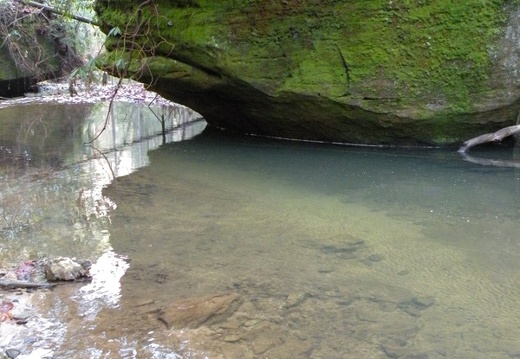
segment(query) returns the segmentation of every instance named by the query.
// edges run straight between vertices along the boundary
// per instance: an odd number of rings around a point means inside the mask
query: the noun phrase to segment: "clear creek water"
[[[177,112],[172,118],[184,117],[170,127],[177,127],[163,146],[161,136],[136,130],[135,113],[117,117],[113,127],[122,139],[109,132],[97,151],[83,145],[103,122],[105,117],[93,118],[90,108],[82,119],[64,121],[57,136],[47,135],[49,146],[28,148],[34,158],[40,153],[42,166],[10,165],[10,170],[4,169],[2,251],[3,265],[35,256],[73,256],[94,258],[93,282],[72,284],[34,293],[31,304],[40,314],[23,326],[11,326],[0,342],[2,348],[17,348],[25,354],[37,352],[56,358],[324,358],[520,358],[520,170],[512,168],[488,167],[464,161],[455,151],[441,150],[356,148],[238,136],[208,129],[195,137],[205,126],[198,121],[178,127],[181,122],[196,119],[196,115]],[[240,302],[230,313],[213,313],[215,318],[189,327],[166,326],[157,313],[175,303],[190,303],[224,293],[236,294]],[[15,133],[32,133],[16,121],[0,117],[4,143]],[[5,146],[22,153],[26,143],[18,139]],[[512,157],[512,150],[502,150],[478,155]],[[189,310],[193,305],[176,305],[176,310]],[[128,140],[128,134],[139,135],[139,140]]]

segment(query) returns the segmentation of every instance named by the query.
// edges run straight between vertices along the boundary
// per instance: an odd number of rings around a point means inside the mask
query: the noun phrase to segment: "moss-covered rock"
[[[20,2],[9,0],[0,0],[0,97],[9,97],[23,95],[35,82],[45,79],[59,76],[75,67],[80,65],[81,61],[72,48],[68,43],[65,27],[62,22],[54,20],[54,16],[50,13],[39,9],[26,6]]]
[[[115,72],[131,60],[128,74],[148,84],[161,95],[191,107],[201,113],[210,124],[233,130],[266,135],[318,140],[379,144],[425,144],[445,145],[456,144],[477,134],[513,124],[520,107],[519,94],[518,59],[520,31],[520,6],[518,0],[373,0],[291,0],[283,1],[261,0],[192,0],[188,1],[158,0],[151,2],[97,0],[96,7],[106,33],[116,26],[123,31],[123,36],[110,38],[102,66]]]

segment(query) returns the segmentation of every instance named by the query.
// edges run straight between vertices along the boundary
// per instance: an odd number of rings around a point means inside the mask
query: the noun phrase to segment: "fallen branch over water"
[[[464,153],[471,148],[477,145],[490,142],[498,142],[509,136],[520,133],[520,125],[516,125],[512,126],[506,127],[497,131],[493,133],[489,133],[476,137],[464,142],[462,146],[458,150],[459,153]]]

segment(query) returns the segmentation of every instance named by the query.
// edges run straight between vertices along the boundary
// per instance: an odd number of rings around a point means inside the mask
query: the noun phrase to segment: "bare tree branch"
[[[73,19],[81,22],[90,24],[95,26],[99,26],[100,24],[93,20],[79,15],[71,14],[68,13],[47,5],[39,3],[34,1],[26,0],[15,0],[23,4],[34,7],[43,9],[59,15],[66,16],[67,16]]]
[[[512,126],[506,127],[497,131],[493,133],[489,133],[473,138],[469,140],[465,141],[458,151],[460,153],[465,153],[471,148],[477,145],[490,142],[498,142],[509,136],[520,133],[520,125],[516,125]]]

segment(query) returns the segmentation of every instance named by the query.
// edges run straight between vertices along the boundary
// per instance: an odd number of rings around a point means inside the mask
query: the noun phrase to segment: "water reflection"
[[[507,158],[488,158],[478,154],[474,155],[473,153],[463,152],[461,154],[462,158],[466,161],[484,166],[503,167],[515,168],[520,169],[520,163],[519,158],[520,152],[520,148],[517,144],[513,151],[513,156],[507,156]]]
[[[108,113],[108,104],[91,105],[41,104],[14,106],[0,109],[0,187],[0,232],[3,238],[0,256],[0,264],[5,265],[12,262],[44,255],[53,256],[57,255],[90,257],[109,248],[106,213],[114,204],[102,194],[102,188],[112,182],[116,177],[128,175],[136,169],[148,165],[147,152],[163,144],[162,127],[157,117],[165,119],[165,141],[170,142],[190,138],[203,130],[205,123],[198,114],[182,106],[160,106],[150,107],[140,104],[115,103],[112,112]]]
[[[103,253],[97,260],[91,269],[92,281],[88,284],[82,287],[78,293],[71,298],[77,301],[80,311],[86,320],[94,320],[98,312],[103,308],[117,307],[121,296],[120,289],[121,289],[120,280],[125,273],[129,266],[128,259],[117,254],[110,250]]]
[[[182,106],[149,107],[137,104],[115,103],[110,114],[106,104],[88,105],[39,104],[7,107],[0,110],[0,204],[0,268],[30,258],[63,256],[96,259],[92,267],[93,281],[85,286],[65,286],[52,292],[34,293],[33,304],[24,296],[17,301],[17,308],[30,307],[36,304],[44,314],[33,317],[26,327],[2,322],[0,346],[23,349],[32,359],[52,356],[56,349],[64,345],[70,333],[96,319],[99,310],[118,306],[120,298],[120,280],[128,267],[127,259],[111,251],[108,211],[116,207],[115,203],[102,194],[102,189],[118,177],[127,175],[139,168],[149,164],[148,152],[167,142],[190,139],[204,129],[205,123],[198,114]],[[98,357],[96,348],[87,348],[89,358]],[[72,352],[63,351],[60,357],[76,357],[72,348]],[[165,120],[162,125],[157,118]]]

